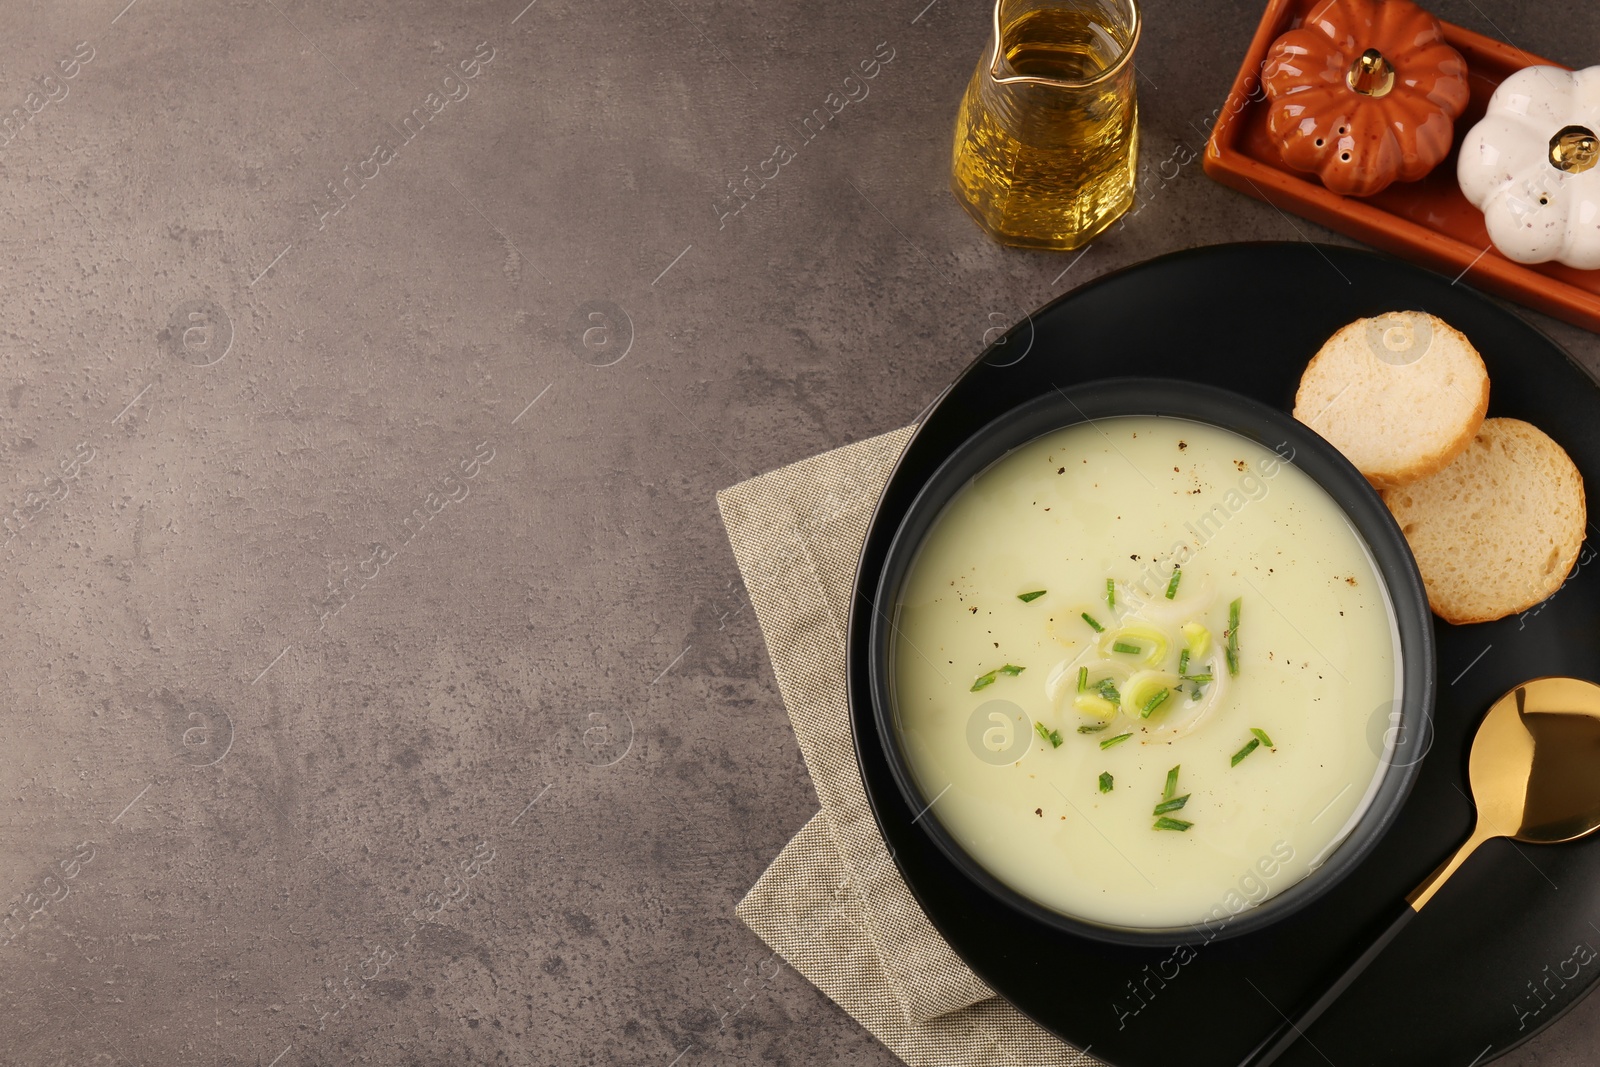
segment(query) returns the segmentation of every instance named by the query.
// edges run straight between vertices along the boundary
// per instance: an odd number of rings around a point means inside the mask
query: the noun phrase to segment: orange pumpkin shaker
[[[1468,103],[1467,66],[1462,56],[1445,42],[1439,20],[1409,0],[1327,0],[1276,41],[1263,65],[1262,82],[1269,101],[1269,127],[1289,167],[1317,174],[1330,190],[1348,196],[1371,196],[1394,182],[1419,180],[1445,159],[1453,143],[1454,123]]]

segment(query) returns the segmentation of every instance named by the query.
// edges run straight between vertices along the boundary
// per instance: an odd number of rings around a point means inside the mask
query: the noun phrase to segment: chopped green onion
[[[1261,745],[1260,739],[1252,738],[1246,745],[1232,756],[1231,761],[1231,766],[1236,766]]]
[[[1112,678],[1108,677],[1098,682],[1096,688],[1097,692],[1106,699],[1114,703],[1120,703],[1121,696]]]
[[[1157,830],[1167,830],[1185,832],[1193,826],[1191,822],[1163,816],[1156,819],[1153,828]]]
[[[1097,633],[1104,631],[1104,628],[1099,622],[1086,612],[1082,612],[1081,616],[1086,623]]]
[[[1114,777],[1108,772],[1102,772],[1099,776],[1099,789],[1101,793],[1107,793],[1112,790],[1114,783]]]
[[[1007,663],[1001,667],[990,671],[978,677],[972,685],[969,691],[975,692],[992,685],[1000,674],[1014,677],[1023,672],[1026,668]]]
[[[1141,646],[1127,643],[1127,642],[1118,641],[1113,643],[1112,649],[1114,652],[1132,654],[1140,654],[1144,651]]]
[[[1170,769],[1167,775],[1165,787],[1163,793],[1163,800],[1171,799],[1175,793],[1181,764]]]
[[[1081,734],[1085,734],[1103,731],[1109,726],[1109,723],[1098,723],[1096,724],[1088,724],[1080,725],[1076,730]]]
[[[1262,730],[1258,728],[1251,728],[1250,732],[1266,746],[1269,748],[1275,748],[1274,744],[1269,736]]]
[[[1085,692],[1087,687],[1088,674],[1088,670],[1087,666],[1081,666],[1078,674],[1077,691],[1080,693]]]
[[[1047,729],[1043,723],[1036,721],[1035,725],[1036,731],[1042,738],[1050,743],[1053,747],[1058,748],[1063,742],[1061,734],[1057,731]]]
[[[1106,581],[1106,599],[1108,607],[1114,610],[1115,606],[1115,580],[1109,577]]]
[[[1018,599],[1025,603],[1029,603],[1041,597],[1046,594],[1047,590],[1042,589],[1021,594],[1018,595]]]
[[[1153,810],[1154,815],[1163,815],[1169,812],[1182,809],[1186,804],[1191,794],[1185,794],[1178,797],[1162,801]]]
[[[1237,598],[1231,602],[1229,609],[1229,622],[1227,635],[1226,660],[1230,675],[1237,675],[1239,667],[1238,631],[1240,616],[1241,598]]]
[[[1058,730],[1052,730],[1049,737],[1049,740],[1053,748],[1058,748],[1065,742]]]
[[[1169,698],[1170,690],[1164,687],[1154,694],[1150,698],[1141,708],[1141,718],[1147,718]]]
[[[1175,567],[1173,571],[1165,592],[1165,597],[1170,600],[1174,599],[1181,579],[1181,568]]]
[[[1126,732],[1101,741],[1100,746],[1102,750],[1112,747],[1134,736],[1131,732]]]
[[[1180,651],[1178,670],[1179,675],[1186,676],[1188,665],[1190,658],[1190,650],[1186,647]]]
[[[1110,639],[1116,646],[1117,651],[1136,653],[1146,666],[1155,667],[1164,660],[1171,645],[1170,638],[1165,630],[1145,623],[1131,622],[1120,626],[1111,633]]]
[[[1049,730],[1042,722],[1036,721],[1035,726],[1036,731],[1043,739],[1048,740],[1049,736]]]
[[[1196,683],[1206,683],[1212,681],[1214,676],[1208,672],[1194,675],[1184,674],[1180,675],[1184,680]]]

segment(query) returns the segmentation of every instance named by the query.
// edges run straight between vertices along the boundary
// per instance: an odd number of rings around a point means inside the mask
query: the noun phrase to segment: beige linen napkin
[[[780,690],[823,809],[798,833],[740,904],[736,912],[759,936],[912,1067],[1079,1067],[1097,1062],[1053,1037],[998,997],[965,965],[931,925],[899,876],[872,817],[855,762],[847,705],[845,637],[856,563],[876,500],[913,429],[907,428],[812,457],[725,490],[717,495],[723,521],[767,643]]]

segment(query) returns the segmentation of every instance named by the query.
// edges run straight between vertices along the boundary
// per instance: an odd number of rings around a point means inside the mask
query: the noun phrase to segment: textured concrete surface
[[[1081,281],[1165,251],[1220,240],[1330,236],[1212,184],[1191,164],[1154,189],[1138,213],[1077,258],[1006,251],[989,244],[946,193],[947,142],[956,100],[985,40],[987,8],[975,0],[787,3],[717,0],[312,3],[305,0],[10,0],[0,41],[0,113],[18,115],[0,133],[0,509],[11,516],[0,557],[5,742],[0,743],[1,1061],[6,1064],[892,1064],[893,1058],[738,924],[732,906],[816,806],[713,504],[714,490],[761,471],[910,421],[998,327]],[[1140,68],[1147,168],[1198,149],[1262,5],[1150,0]],[[1524,0],[1438,0],[1443,15],[1576,66],[1595,61],[1600,11]],[[737,212],[728,185],[799,139],[795,125],[873,54],[887,54],[869,88]],[[1591,1000],[1507,1062],[1574,1066],[1597,1058],[1600,1000]],[[1594,371],[1600,339],[1536,319]]]

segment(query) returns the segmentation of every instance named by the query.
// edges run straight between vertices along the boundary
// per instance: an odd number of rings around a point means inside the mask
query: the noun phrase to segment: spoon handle
[[[1312,1002],[1301,1009],[1292,1017],[1286,1017],[1241,1063],[1240,1067],[1265,1067],[1275,1061],[1290,1047],[1299,1041],[1304,1033],[1356,980],[1389,945],[1418,913],[1408,904],[1378,938],[1330,985]]]
[[[1468,840],[1447,860],[1406,897],[1407,901],[1414,912],[1419,912],[1473,852],[1483,843],[1491,838],[1499,835],[1487,828],[1481,817]]]
[[[1283,1020],[1241,1063],[1239,1067],[1266,1067],[1302,1038],[1304,1032],[1340,997],[1403,930],[1444,883],[1483,842],[1496,835],[1480,822],[1467,841],[1408,896],[1405,907],[1383,932],[1314,1000]]]

